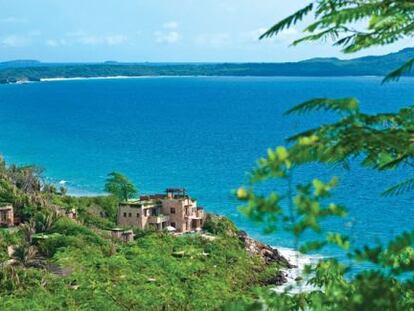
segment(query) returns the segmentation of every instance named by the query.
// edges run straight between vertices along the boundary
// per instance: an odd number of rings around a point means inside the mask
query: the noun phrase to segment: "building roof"
[[[0,211],[12,210],[13,208],[12,204],[6,203],[0,203]]]
[[[184,188],[167,188],[166,191],[168,193],[185,193],[186,191],[186,189]]]

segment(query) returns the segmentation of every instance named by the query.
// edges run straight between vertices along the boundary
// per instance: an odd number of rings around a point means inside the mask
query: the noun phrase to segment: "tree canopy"
[[[120,173],[116,172],[111,172],[113,173],[108,174],[108,178],[106,180],[105,187],[105,191],[112,194],[120,200],[126,201],[134,196],[138,191],[132,182],[125,176]]]

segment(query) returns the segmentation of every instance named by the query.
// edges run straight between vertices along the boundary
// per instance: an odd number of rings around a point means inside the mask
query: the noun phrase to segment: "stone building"
[[[120,241],[128,242],[133,241],[135,236],[132,230],[125,230],[121,228],[115,228],[111,230],[111,235],[113,239],[122,240]]]
[[[13,206],[10,204],[4,204],[0,203],[0,226],[3,226],[10,227],[14,226],[14,221],[15,223],[14,217],[14,213]]]
[[[129,226],[134,226],[143,229],[152,228],[158,230],[164,230],[182,232],[200,231],[203,225],[205,214],[203,208],[197,206],[197,201],[186,194],[185,189],[168,188],[165,194],[146,195],[142,196],[137,200],[131,200],[127,202],[120,203],[118,210],[118,225]]]

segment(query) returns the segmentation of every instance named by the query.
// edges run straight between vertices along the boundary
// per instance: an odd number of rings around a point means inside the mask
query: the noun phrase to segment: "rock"
[[[48,263],[45,268],[51,273],[52,273],[58,276],[64,277],[68,276],[73,272],[71,268],[66,267],[62,267],[56,264],[52,263]]]
[[[246,249],[248,253],[252,256],[260,256],[264,260],[266,264],[270,264],[276,262],[285,267],[290,269],[292,268],[296,268],[296,266],[290,263],[286,258],[281,255],[277,249],[272,248],[272,247],[261,242],[253,239],[248,236],[246,232],[240,230],[237,234],[238,238],[243,242]]]
[[[185,252],[183,251],[177,251],[175,252],[174,253],[173,251],[172,256],[177,257],[183,257],[185,256]]]
[[[268,279],[263,282],[264,285],[274,285],[278,286],[282,285],[288,281],[286,277],[283,273],[284,272],[279,272],[274,276]]]
[[[8,246],[7,249],[8,256],[11,257],[14,255],[16,248],[15,246]]]

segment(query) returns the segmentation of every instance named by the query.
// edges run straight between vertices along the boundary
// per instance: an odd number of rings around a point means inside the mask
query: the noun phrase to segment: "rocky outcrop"
[[[253,256],[260,256],[264,260],[266,264],[268,264],[275,262],[279,263],[283,267],[290,269],[297,267],[290,263],[286,258],[282,256],[278,250],[274,248],[259,241],[253,239],[248,236],[246,232],[240,230],[237,234],[238,238],[243,242],[246,249],[249,254]]]
[[[273,285],[280,286],[288,282],[287,275],[285,272],[281,271],[279,271],[276,275],[262,282],[264,286],[265,285]]]

